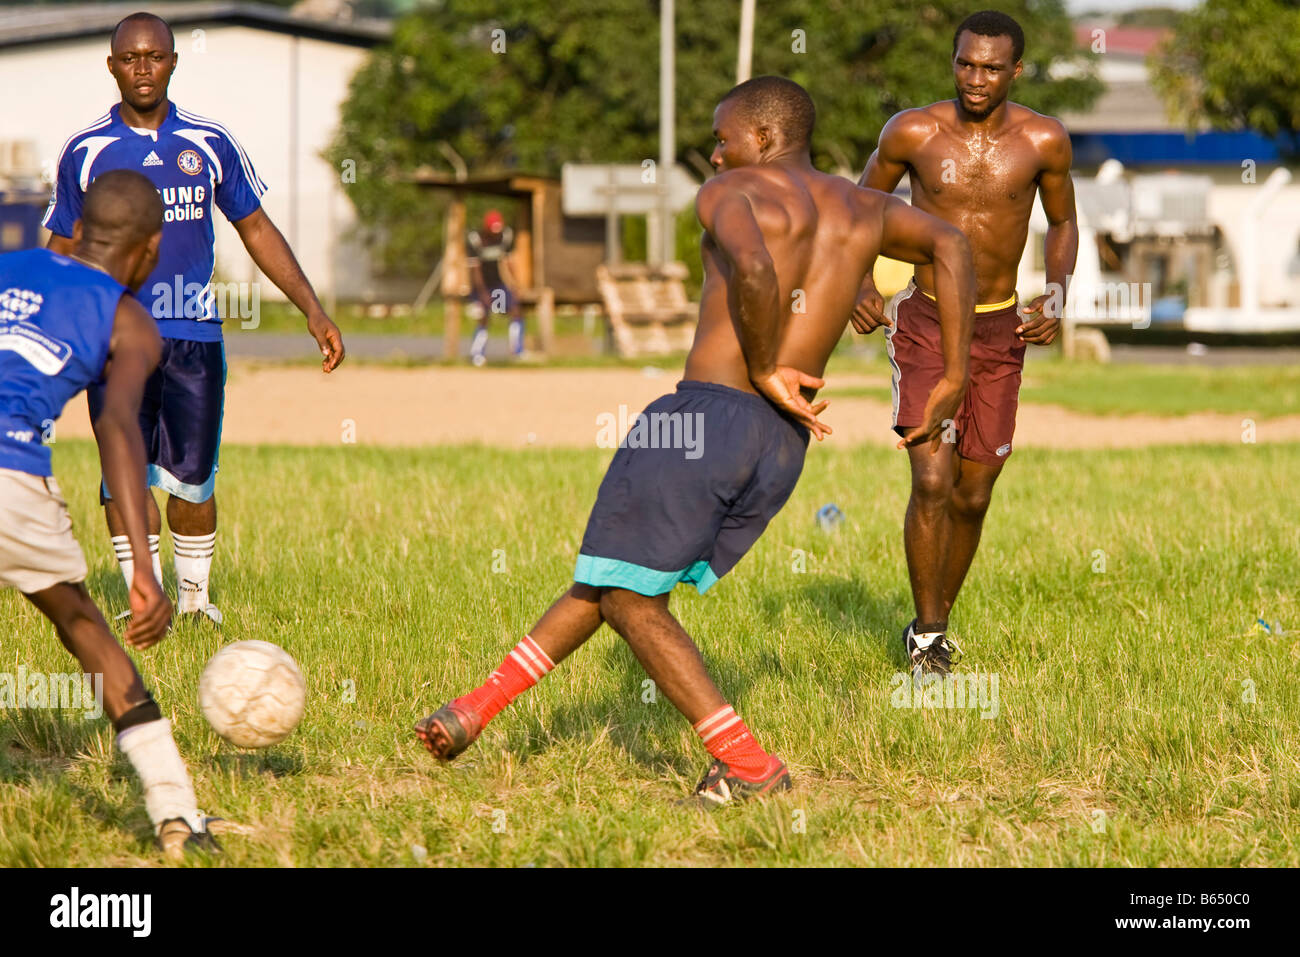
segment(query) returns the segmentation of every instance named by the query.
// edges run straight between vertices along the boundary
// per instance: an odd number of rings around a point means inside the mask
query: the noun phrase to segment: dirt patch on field
[[[652,400],[675,387],[679,372],[653,369],[484,369],[345,366],[328,377],[316,369],[233,363],[228,384],[222,439],[225,443],[311,445],[340,443],[349,439],[365,445],[416,446],[478,442],[503,447],[547,446],[590,447],[597,441],[600,414],[633,416]],[[1239,443],[1243,436],[1243,418],[1223,413],[1200,413],[1174,418],[1151,416],[1092,416],[1053,406],[1023,404],[1019,411],[1016,443],[1019,448],[1117,448],[1190,443]],[[825,394],[833,401],[824,418],[836,432],[829,441],[838,445],[894,443],[889,402],[858,397],[835,399],[834,388],[889,386],[887,380],[860,375],[839,377]],[[1257,422],[1257,442],[1300,441],[1299,415]],[[59,437],[90,436],[84,397],[70,404],[56,427]]]

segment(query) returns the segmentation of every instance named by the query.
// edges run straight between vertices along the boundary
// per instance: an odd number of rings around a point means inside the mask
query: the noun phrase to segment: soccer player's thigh
[[[218,464],[226,372],[223,343],[172,340],[164,374],[158,432],[158,454],[150,461],[164,475],[156,483],[183,500],[198,503],[206,501],[213,494]]]
[[[971,349],[970,382],[964,404],[958,448],[961,459],[979,464],[993,470],[991,476],[983,476],[990,486],[1012,451],[1026,345],[1016,337],[1015,330],[1021,319],[1013,307],[993,315],[977,317]]]
[[[768,427],[768,439],[752,481],[744,493],[727,512],[716,537],[710,569],[719,579],[733,568],[758,539],[792,494],[802,470],[809,436],[807,432],[773,413]]]
[[[924,422],[926,405],[931,392],[941,379],[944,372],[940,328],[933,304],[914,288],[909,296],[901,293],[892,300],[890,311],[896,325],[887,331],[887,347],[892,369],[892,387],[894,410],[894,430],[900,437]]]
[[[163,393],[164,365],[167,359],[169,344],[175,340],[164,339],[159,367],[154,370],[146,381],[142,394],[138,417],[147,463],[156,462],[161,442],[161,435],[159,427]],[[104,386],[102,382],[88,386],[86,392],[91,423],[97,421],[103,408]],[[100,489],[100,505],[106,504],[109,498],[106,484],[101,478]]]
[[[83,553],[73,534],[71,518],[55,480],[8,469],[0,469],[0,587],[13,587],[26,594],[39,592],[63,582],[82,582],[86,576],[87,568]]]
[[[766,407],[762,399],[722,387],[696,383],[681,383],[677,392],[657,399],[645,409],[615,455],[602,482],[581,544],[576,582],[594,586],[625,587],[649,596],[669,591],[680,580],[707,588],[708,582],[702,579],[729,508],[745,494],[760,460],[761,446],[751,422],[755,409]],[[658,448],[646,447],[654,422],[678,421],[685,446],[685,424],[694,423],[692,447],[677,447],[671,441]]]
[[[725,514],[725,502],[716,491],[706,464],[685,462],[680,449],[629,448],[625,445],[617,451],[602,481],[585,532],[581,552],[592,557],[664,572],[685,572],[710,554]]]

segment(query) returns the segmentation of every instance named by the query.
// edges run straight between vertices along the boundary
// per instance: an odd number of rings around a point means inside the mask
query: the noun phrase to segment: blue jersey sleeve
[[[217,148],[222,168],[222,176],[214,195],[215,203],[225,216],[232,222],[242,219],[258,209],[261,204],[261,197],[267,188],[257,175],[247,154],[233,136],[227,134],[219,139]]]
[[[61,154],[50,201],[42,223],[51,233],[67,238],[72,236],[74,223],[81,217],[83,196],[78,177],[75,154],[70,141]]]

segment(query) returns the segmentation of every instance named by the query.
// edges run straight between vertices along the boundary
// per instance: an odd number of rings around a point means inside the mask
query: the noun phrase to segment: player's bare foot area
[[[482,731],[482,723],[477,713],[471,709],[458,706],[457,701],[448,703],[431,715],[416,723],[414,730],[427,750],[440,761],[451,761],[465,750],[475,741]]]

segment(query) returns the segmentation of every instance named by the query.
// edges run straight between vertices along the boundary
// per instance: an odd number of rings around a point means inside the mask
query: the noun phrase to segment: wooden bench
[[[610,337],[617,355],[632,358],[640,356],[687,351],[692,344],[698,313],[698,304],[690,302],[685,291],[685,280],[689,272],[683,263],[674,262],[655,266],[640,263],[609,266],[603,263],[597,267],[597,283],[609,322]]]

